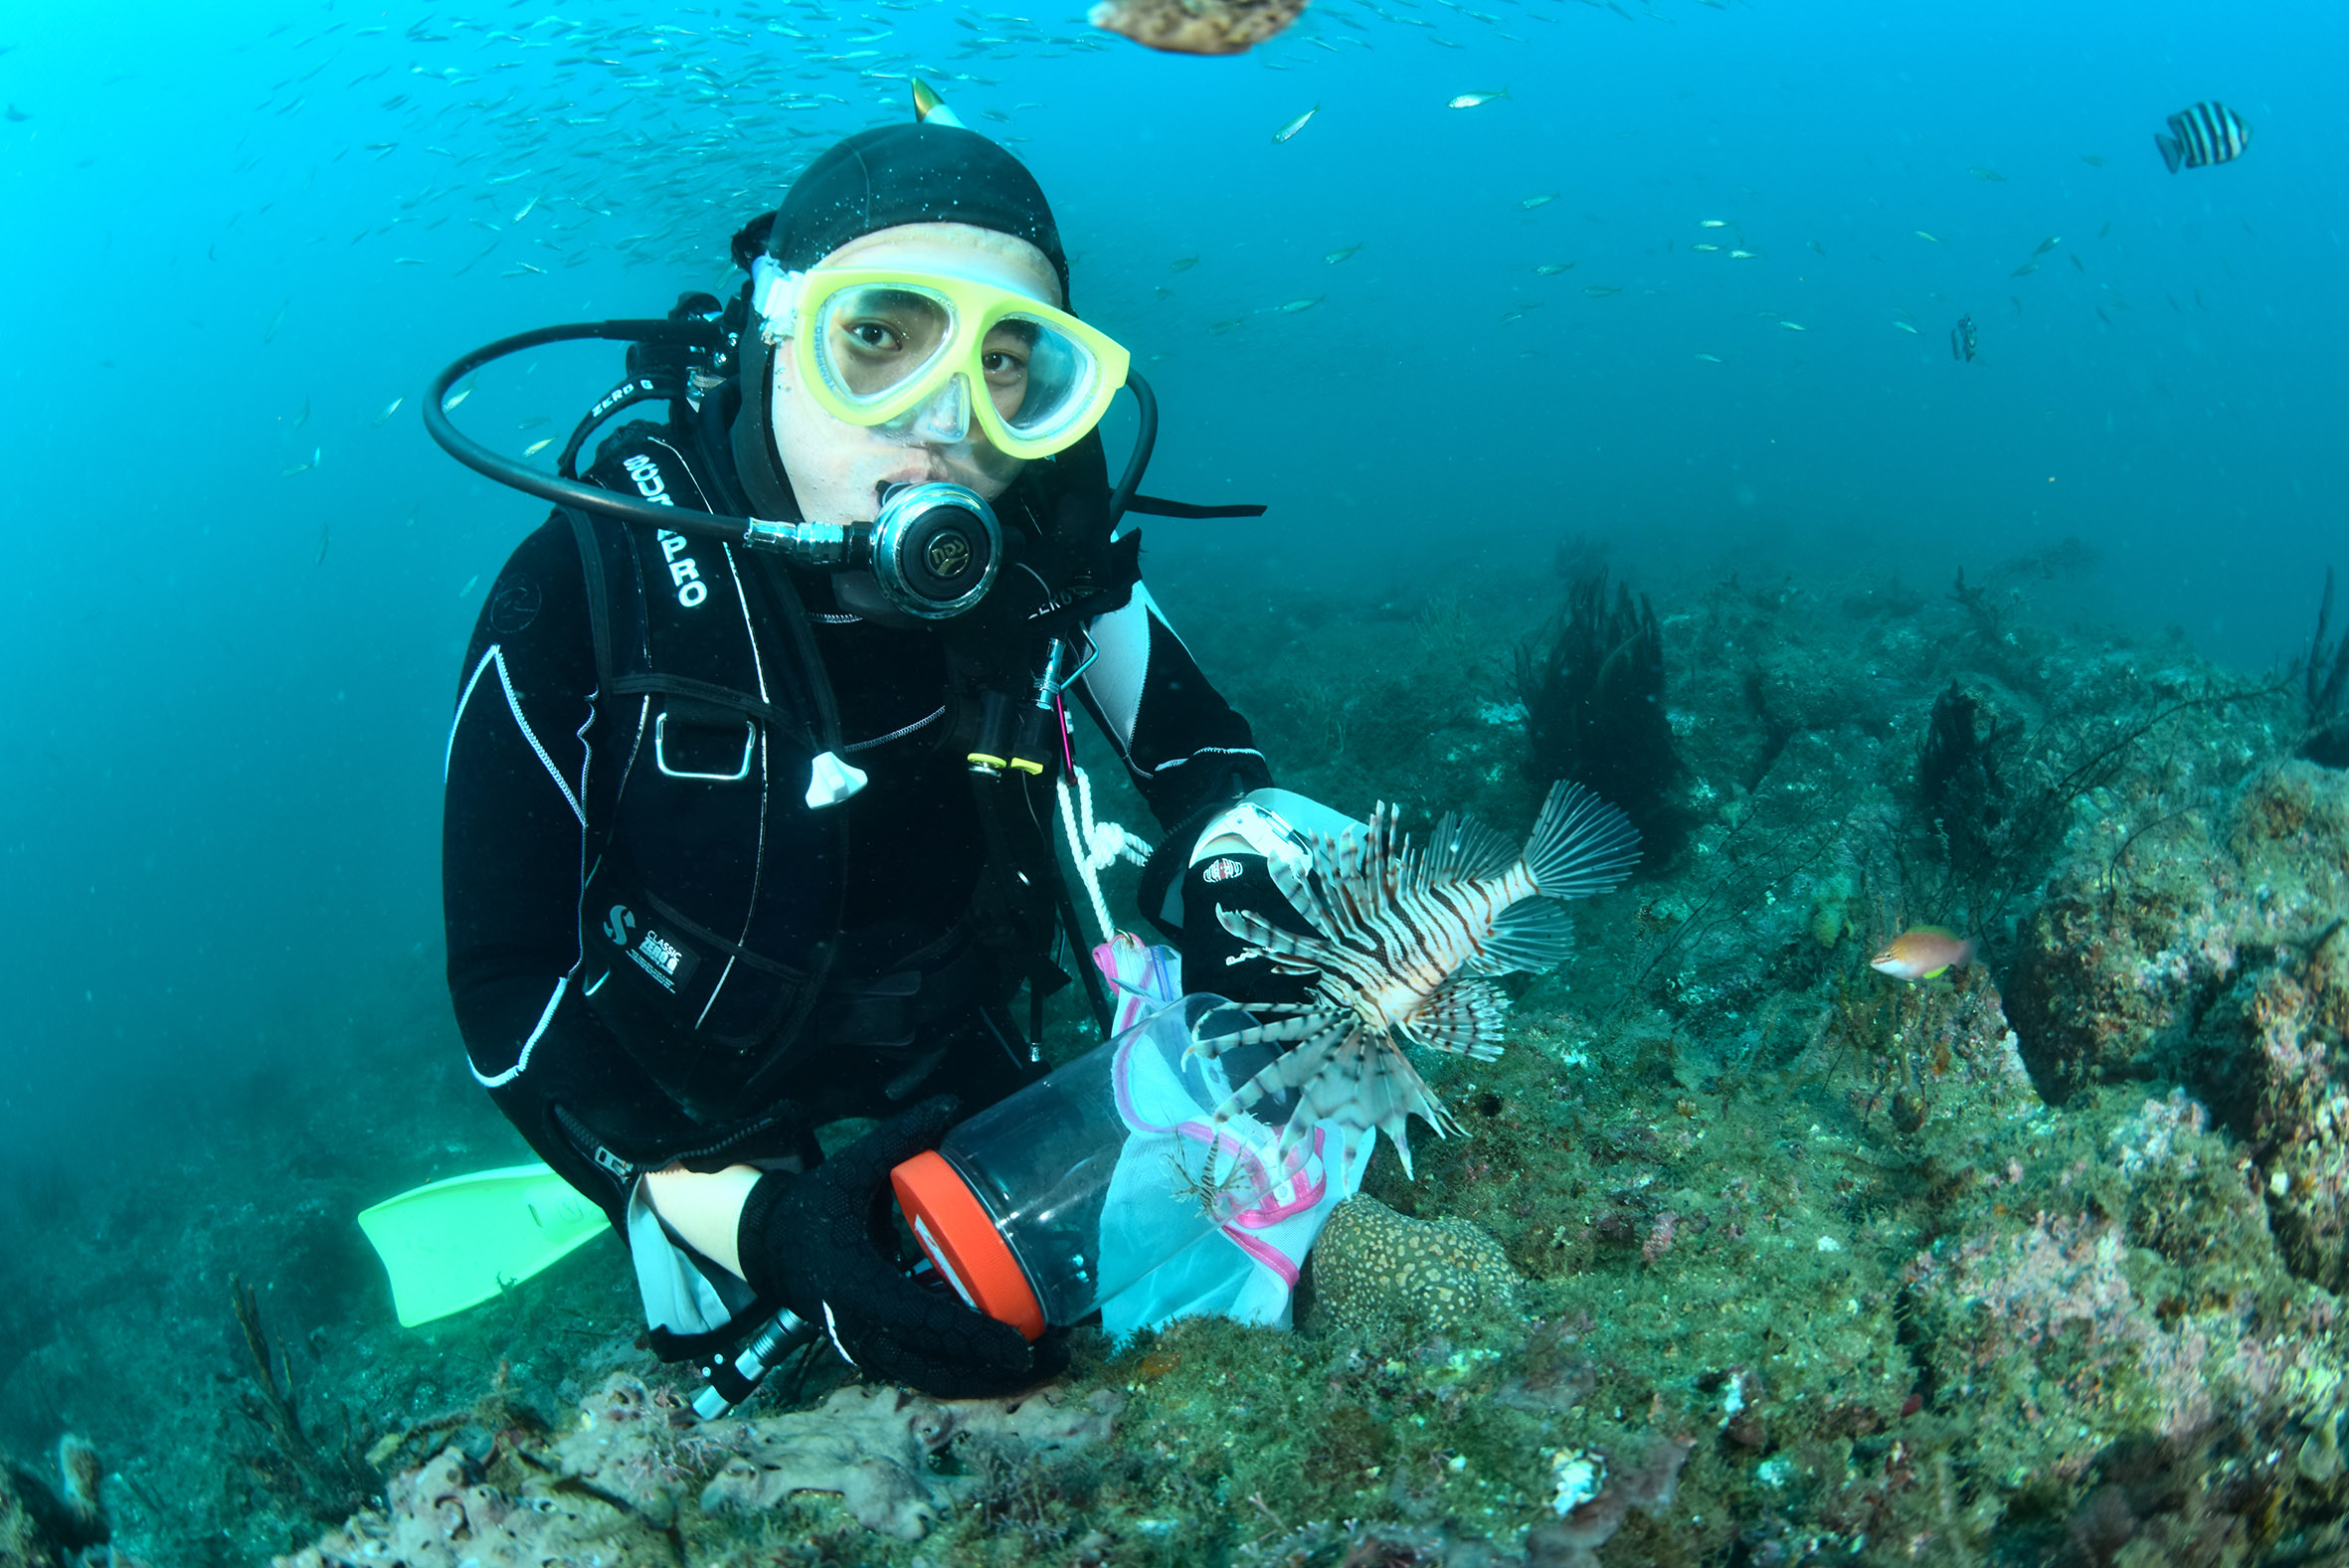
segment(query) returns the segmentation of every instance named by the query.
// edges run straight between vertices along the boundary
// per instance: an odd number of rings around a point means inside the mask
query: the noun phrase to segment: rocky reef
[[[45,1477],[65,1430],[103,1451],[111,1550],[172,1563],[763,1563],[1508,1568],[1916,1563],[2120,1568],[2333,1562],[2349,1552],[2340,1292],[2349,1288],[2349,779],[2299,752],[2334,667],[2265,680],[2210,667],[2181,642],[2063,628],[2028,598],[2041,574],[1993,571],[1951,593],[1884,580],[1656,582],[1626,624],[1671,745],[1653,803],[1686,827],[1620,894],[1575,907],[1579,953],[1558,975],[1515,978],[1507,1053],[1421,1064],[1466,1133],[1426,1143],[1411,1181],[1382,1153],[1315,1257],[1295,1332],[1188,1319],[1117,1344],[1079,1328],[1065,1378],[1025,1403],[935,1402],[864,1387],[827,1351],[783,1368],[741,1416],[703,1425],[646,1352],[620,1250],[602,1243],[457,1319],[401,1331],[349,1216],[387,1191],[520,1156],[455,1055],[429,960],[401,969],[366,1007],[301,1032],[342,1045],[333,1073],[291,1066],[203,1107],[204,1139],[165,1147],[119,1191],[71,1189],[31,1172],[0,1203],[24,1285],[0,1304],[0,1443]],[[1515,651],[1551,619],[1557,585],[1494,580],[1409,588],[1344,608],[1309,595],[1222,615],[1162,583],[1202,660],[1252,716],[1285,784],[1357,812],[1383,798],[1424,819],[1458,808],[1520,832],[1538,805]],[[1980,939],[1980,961],[1910,984],[1869,966],[1886,940],[1928,922]],[[1057,1002],[1047,1051],[1084,1048],[1080,1010]],[[1103,815],[1147,820],[1102,765]]]

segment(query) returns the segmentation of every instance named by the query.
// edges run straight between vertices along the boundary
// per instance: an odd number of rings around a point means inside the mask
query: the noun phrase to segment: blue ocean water
[[[2303,637],[2323,565],[2341,554],[2344,134],[2338,79],[2349,23],[2319,4],[2096,5],[1328,0],[1283,38],[1236,60],[1162,57],[1086,28],[1075,7],[1020,15],[952,6],[526,4],[475,9],[342,4],[10,8],[0,19],[1,285],[13,555],[0,595],[17,668],[0,703],[0,868],[12,991],[0,1035],[0,1140],[33,1158],[119,1141],[126,1119],[201,1114],[201,1091],[279,1063],[379,1005],[392,974],[437,963],[439,776],[458,657],[485,582],[543,509],[457,468],[426,440],[416,411],[430,374],[476,341],[549,321],[657,313],[682,289],[726,287],[725,239],[830,137],[903,114],[914,72],[1032,164],[1059,207],[1082,312],[1134,348],[1167,411],[1154,491],[1272,504],[1265,525],[1152,524],[1152,573],[1164,600],[1374,599],[1431,574],[1542,569],[1563,536],[1592,535],[1656,587],[1875,566],[1938,590],[1954,572],[2076,537],[2104,555],[2065,608],[2145,630],[2174,623],[2211,656],[2263,668]],[[499,367],[459,416],[508,450],[562,434],[618,365],[582,349]],[[2239,162],[2170,175],[2151,144],[2170,112],[2215,96],[2256,128]],[[1970,314],[1981,356],[1954,361],[1948,332]]]

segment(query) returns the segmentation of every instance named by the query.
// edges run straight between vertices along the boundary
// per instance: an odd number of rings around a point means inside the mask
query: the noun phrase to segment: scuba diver
[[[732,245],[749,280],[730,304],[688,294],[668,320],[540,329],[479,350],[446,371],[426,407],[435,437],[484,474],[560,503],[504,564],[471,635],[446,758],[445,900],[450,988],[473,1073],[539,1155],[603,1208],[628,1243],[658,1352],[674,1360],[720,1351],[780,1307],[818,1326],[864,1372],[948,1397],[1011,1391],[1054,1374],[1067,1359],[1060,1334],[1036,1342],[907,1276],[882,1223],[887,1169],[1045,1071],[1034,1041],[1066,955],[1107,1019],[1049,835],[1071,697],[1093,716],[1166,832],[1144,876],[1144,907],[1218,990],[1274,1000],[1289,987],[1250,963],[1223,977],[1238,942],[1186,908],[1284,906],[1264,867],[1266,836],[1320,808],[1276,789],[1247,724],[1210,684],[1140,581],[1137,534],[1115,532],[1127,508],[1187,517],[1233,513],[1137,496],[1156,412],[1124,349],[1071,312],[1068,262],[1043,191],[1010,153],[934,109],[922,120],[860,131],[820,155]],[[554,479],[456,435],[443,405],[453,380],[520,347],[589,336],[630,340],[630,377],[581,424]],[[1116,487],[1096,427],[1122,385],[1143,404],[1143,436]],[[576,474],[585,438],[624,408],[659,401],[669,418],[622,425]],[[882,1122],[827,1161],[815,1129],[849,1116]]]

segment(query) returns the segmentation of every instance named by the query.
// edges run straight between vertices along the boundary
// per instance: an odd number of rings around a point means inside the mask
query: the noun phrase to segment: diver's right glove
[[[1017,1329],[972,1309],[953,1294],[930,1291],[911,1281],[884,1242],[891,1167],[934,1146],[956,1118],[958,1102],[943,1095],[923,1102],[870,1132],[803,1176],[770,1171],[751,1189],[738,1225],[738,1252],[746,1281],[766,1300],[782,1303],[812,1324],[826,1331],[840,1354],[865,1373],[947,1399],[998,1395],[1024,1389],[1059,1372],[1068,1360],[1064,1335],[1050,1334],[1032,1346]]]

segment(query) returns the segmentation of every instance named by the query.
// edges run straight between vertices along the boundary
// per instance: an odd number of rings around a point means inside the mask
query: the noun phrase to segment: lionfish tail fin
[[[1581,898],[1612,890],[1627,877],[1640,858],[1639,833],[1622,810],[1572,781],[1562,781],[1552,789],[1524,854],[1538,893],[1550,899]]]

